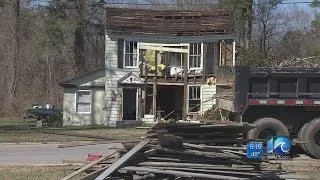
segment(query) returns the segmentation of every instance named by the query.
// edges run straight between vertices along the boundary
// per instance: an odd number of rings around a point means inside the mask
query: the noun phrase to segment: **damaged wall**
[[[208,85],[206,84],[201,86],[202,96],[202,107],[201,111],[204,112],[212,108],[216,103],[216,98],[213,97],[216,95],[216,85]]]

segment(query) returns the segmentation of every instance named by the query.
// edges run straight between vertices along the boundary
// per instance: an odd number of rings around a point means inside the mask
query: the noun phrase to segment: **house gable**
[[[65,81],[59,83],[59,85],[65,88],[70,87],[75,87],[73,88],[82,87],[104,87],[105,85],[105,69],[101,69],[90,73],[84,74],[86,75],[79,76],[75,78]]]
[[[118,80],[117,82],[119,87],[123,86],[128,87],[126,86],[135,87],[141,87],[145,84],[144,83],[139,77],[134,74],[134,73],[131,72],[129,73]]]

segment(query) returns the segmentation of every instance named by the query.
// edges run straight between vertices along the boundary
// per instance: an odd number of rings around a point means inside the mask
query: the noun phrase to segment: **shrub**
[[[47,117],[47,125],[50,127],[62,127],[63,125],[63,114],[60,112],[59,112],[54,115]]]

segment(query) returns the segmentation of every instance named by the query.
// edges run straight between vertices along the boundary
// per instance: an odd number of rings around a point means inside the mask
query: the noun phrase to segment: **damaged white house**
[[[215,105],[216,82],[215,78],[220,66],[230,67],[235,65],[235,40],[233,20],[228,12],[220,9],[216,9],[208,11],[162,11],[138,9],[106,8],[105,63],[104,69],[60,83],[64,88],[64,125],[80,125],[103,124],[107,126],[115,126],[119,123],[134,123],[140,121],[153,122],[160,118],[180,120],[195,119]]]

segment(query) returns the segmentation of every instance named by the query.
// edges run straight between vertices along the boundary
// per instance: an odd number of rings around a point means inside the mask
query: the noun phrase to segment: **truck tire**
[[[257,126],[256,128],[250,130],[247,135],[248,139],[265,139],[270,136],[283,136],[288,137],[290,136],[289,132],[287,128],[283,123],[276,119],[272,118],[269,118],[265,117],[267,118],[262,118],[255,121],[254,124],[258,125]]]
[[[306,147],[307,153],[312,157],[320,159],[320,118],[317,118],[308,123],[309,124],[306,128],[304,137],[306,142],[307,142]]]
[[[305,138],[305,134],[307,127],[309,124],[310,123],[305,123],[300,129],[298,133],[298,137],[299,141],[306,141]],[[307,153],[306,144],[302,143],[301,145],[300,143],[300,147]]]

